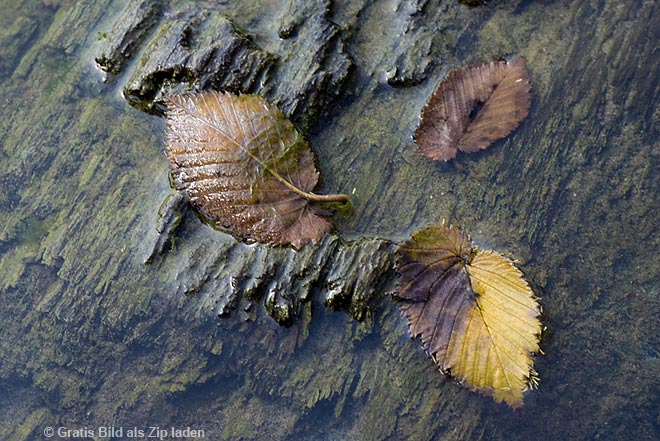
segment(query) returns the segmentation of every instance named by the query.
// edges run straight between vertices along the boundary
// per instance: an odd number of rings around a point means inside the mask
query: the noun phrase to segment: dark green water
[[[129,439],[129,430],[203,429],[205,439],[577,439],[660,439],[660,133],[659,14],[652,1],[490,2],[486,8],[469,9],[454,2],[426,2],[425,19],[408,29],[393,16],[397,2],[336,2],[333,13],[339,25],[352,24],[344,37],[356,69],[331,111],[307,133],[318,156],[325,188],[352,194],[353,213],[337,227],[343,237],[378,236],[398,241],[425,224],[444,220],[467,227],[476,243],[515,258],[542,299],[546,330],[535,366],[541,377],[540,389],[526,395],[524,410],[516,412],[466,390],[440,375],[409,335],[395,305],[386,295],[376,298],[371,318],[359,324],[341,312],[329,312],[316,300],[290,329],[277,326],[260,303],[225,318],[216,318],[205,292],[188,297],[183,293],[205,256],[227,252],[226,263],[211,276],[222,280],[236,256],[249,255],[251,247],[234,248],[232,239],[203,225],[187,210],[173,250],[150,266],[143,263],[153,243],[160,205],[171,194],[162,144],[164,121],[131,108],[120,95],[125,75],[104,81],[92,63],[99,34],[106,31],[123,2],[0,2],[0,141],[0,327],[2,331],[0,366],[0,439],[44,439],[45,428],[93,431],[97,439]],[[535,97],[529,118],[514,135],[485,152],[461,159],[464,170],[430,163],[416,153],[410,139],[421,106],[448,67],[513,53],[527,57]],[[219,3],[264,48],[285,53],[288,43],[277,40],[277,21],[287,13],[288,1]],[[427,79],[412,87],[394,88],[384,81],[402,51],[398,41],[411,31],[420,46],[433,39],[427,50],[434,63],[423,70]]]

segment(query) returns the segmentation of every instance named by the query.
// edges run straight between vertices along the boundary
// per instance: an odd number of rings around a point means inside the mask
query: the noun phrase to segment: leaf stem
[[[349,196],[345,194],[321,194],[309,193],[303,192],[305,198],[311,201],[326,202],[339,202],[344,204],[349,202]]]
[[[347,203],[349,200],[349,196],[345,194],[317,194],[303,191],[285,179],[274,170],[266,166],[267,171],[273,175],[278,180],[286,186],[292,191],[309,201],[324,202],[334,202]],[[257,160],[250,152],[246,152],[252,157]]]
[[[292,191],[308,201],[325,202],[336,202],[345,203],[349,202],[349,196],[345,194],[333,194],[321,195],[304,191],[300,189],[284,178],[274,169],[268,165],[254,154],[247,146],[235,139],[235,137],[228,133],[220,126],[216,123],[208,121],[208,119],[192,113],[191,109],[169,96],[168,101],[168,106],[176,106],[191,117],[221,134],[239,150],[242,150],[250,158],[262,166],[279,181]],[[193,109],[198,105],[193,102],[191,102]],[[221,95],[215,92],[216,100]],[[232,100],[231,105],[233,110],[235,104]],[[277,113],[278,117],[285,118],[284,116]],[[292,126],[290,130],[295,130]],[[269,105],[268,111],[271,112]]]

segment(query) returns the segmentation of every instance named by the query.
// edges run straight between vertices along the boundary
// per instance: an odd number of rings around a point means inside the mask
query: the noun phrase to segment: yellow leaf
[[[528,385],[530,373],[534,374],[532,354],[539,351],[538,341],[541,330],[541,324],[539,320],[540,308],[529,286],[524,280],[520,271],[506,257],[491,251],[479,251],[467,267],[475,296],[475,307],[471,311],[475,316],[476,327],[471,338],[480,340],[475,342],[479,351],[473,357],[480,356],[482,369],[471,369],[469,364],[464,365],[466,382],[479,389],[492,390],[492,395],[498,402],[503,400],[510,405],[516,407],[522,405],[522,392]],[[459,375],[455,369],[454,374]]]
[[[424,348],[433,358],[442,371],[449,374],[466,387],[491,396],[498,402],[503,401],[513,407],[522,407],[523,391],[537,380],[532,357],[539,349],[538,342],[541,331],[540,308],[529,285],[524,280],[521,272],[505,257],[493,251],[478,251],[472,246],[467,234],[453,227],[432,226],[412,234],[412,239],[399,247],[398,269],[402,276],[397,295],[402,300],[401,309],[408,320],[412,337],[420,337]]]

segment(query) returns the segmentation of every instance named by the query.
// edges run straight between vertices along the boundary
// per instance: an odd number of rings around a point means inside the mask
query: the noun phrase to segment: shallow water
[[[171,191],[162,146],[164,121],[131,108],[121,97],[122,76],[104,81],[92,63],[95,43],[123,2],[83,7],[65,2],[44,8],[39,1],[2,5],[1,109],[0,194],[0,316],[3,337],[0,364],[0,439],[43,439],[46,428],[88,429],[101,439],[129,439],[129,430],[203,429],[205,439],[434,439],[660,439],[660,238],[657,233],[660,177],[658,33],[660,20],[652,2],[492,2],[485,8],[469,9],[450,2],[426,2],[427,19],[408,29],[393,13],[398,2],[359,2],[334,7],[338,24],[351,22],[352,7],[360,11],[355,26],[345,36],[356,66],[353,77],[327,116],[307,133],[318,156],[325,189],[352,194],[353,212],[337,226],[342,237],[379,236],[396,241],[428,223],[445,221],[466,227],[479,247],[496,249],[517,260],[542,300],[546,330],[535,366],[541,377],[540,388],[525,395],[525,409],[516,412],[460,387],[440,375],[409,335],[395,305],[387,295],[375,299],[372,316],[360,324],[341,312],[329,312],[315,299],[291,328],[280,327],[264,313],[262,303],[219,319],[203,301],[205,294],[185,296],[187,282],[195,279],[196,256],[227,253],[226,262],[253,248],[233,247],[233,239],[211,229],[186,210],[172,250],[152,265],[144,265],[158,220],[158,210]],[[527,58],[535,96],[530,116],[514,135],[482,153],[459,158],[464,170],[432,163],[417,155],[410,139],[421,105],[449,67],[515,52]],[[285,15],[289,1],[219,4],[266,49],[285,52],[288,42],[278,42],[274,23],[262,17],[268,10]],[[400,52],[399,39],[407,32],[416,33],[420,45],[434,37],[420,84],[394,88],[385,81]]]

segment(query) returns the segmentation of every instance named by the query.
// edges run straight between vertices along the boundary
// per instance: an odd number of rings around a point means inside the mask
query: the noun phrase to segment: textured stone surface
[[[340,28],[331,20],[331,2],[327,0],[315,1],[293,0],[280,25],[278,33],[281,37],[286,38],[290,45],[284,57],[283,62],[273,73],[267,84],[268,95],[273,97],[282,111],[293,118],[296,123],[303,128],[308,128],[314,124],[319,117],[326,115],[337,97],[341,95],[345,84],[353,67],[353,63],[342,37]]]
[[[158,15],[162,13],[162,4],[155,0],[143,0],[139,1],[128,2],[118,16],[114,18],[111,32],[99,31],[97,38],[100,42],[95,60],[100,69],[115,75],[120,73],[125,62],[131,58],[140,46],[159,18]]]
[[[428,49],[415,53],[415,32],[402,33],[411,19],[399,2],[265,0],[257,2],[209,2],[201,23],[217,23],[215,28],[190,28],[209,36],[223,28],[247,50],[264,55],[266,75],[229,72],[213,81],[251,86],[292,111],[317,152],[325,188],[350,194],[354,211],[337,215],[338,233],[293,260],[291,250],[242,245],[202,223],[170,189],[162,143],[164,121],[129,107],[120,94],[147,59],[146,48],[188,8],[174,0],[116,75],[103,82],[94,66],[99,32],[106,32],[127,2],[39,2],[25,1],[3,3],[0,46],[13,55],[1,58],[0,191],[0,406],[0,439],[41,439],[44,426],[154,425],[205,428],[208,439],[496,439],[658,439],[660,275],[657,199],[660,189],[657,34],[660,18],[654,1],[618,1],[492,2],[472,9],[457,2],[427,2],[412,18],[434,38]],[[467,228],[476,243],[515,258],[542,298],[546,331],[536,363],[542,388],[527,395],[523,413],[513,413],[444,379],[408,335],[397,306],[377,285],[388,281],[388,248],[417,228],[444,220]],[[410,138],[427,97],[448,68],[516,53],[526,57],[534,95],[530,116],[513,135],[487,151],[459,159],[463,169],[429,163],[417,153]],[[376,289],[362,322],[323,306],[344,307]],[[392,65],[408,67],[414,87],[390,87],[385,76]],[[328,36],[301,53],[308,27]],[[266,304],[283,321],[294,313],[288,327],[280,326],[268,315]],[[289,59],[307,64],[300,73],[287,72]],[[291,10],[315,11],[305,20]],[[335,291],[335,279],[347,285]],[[301,91],[297,99],[284,90]]]
[[[185,260],[179,263],[179,271],[177,275],[177,293],[197,298],[199,318],[213,314],[226,316],[239,307],[247,308],[245,301],[262,302],[270,316],[280,324],[291,325],[297,318],[305,302],[310,302],[314,297],[332,310],[344,310],[357,320],[363,319],[369,310],[370,300],[392,284],[394,257],[392,243],[381,239],[359,239],[348,243],[333,235],[327,235],[316,247],[310,244],[297,251],[287,247],[272,248],[262,244],[248,245],[236,242],[226,235],[220,234],[212,247],[206,242],[185,245],[190,251]],[[147,261],[159,263],[157,255],[166,250],[163,244],[176,241],[177,229],[169,229],[170,238],[158,232],[163,229],[160,225],[171,225],[171,221],[161,221],[154,239],[149,233],[148,241],[154,244]],[[180,219],[180,214],[169,213],[176,219]]]
[[[187,4],[162,17],[145,48],[135,70],[124,88],[124,94],[129,102],[140,109],[152,109],[154,99],[159,98],[163,88],[180,88],[205,90],[210,89],[231,91],[236,93],[254,91],[273,64],[274,57],[256,46],[247,35],[238,30],[228,17],[222,11],[202,9]],[[131,38],[128,34],[123,39]]]
[[[143,43],[144,36],[154,26],[152,18],[155,6],[149,2],[131,4],[117,19],[117,23],[108,34],[100,35],[109,42],[100,46],[96,60],[103,69],[118,74],[127,55],[140,45],[144,46],[138,63],[124,88],[124,95],[132,105],[144,110],[154,110],[154,100],[159,100],[162,90],[223,90],[238,93],[258,92],[274,100],[285,114],[291,116],[303,129],[311,126],[341,92],[354,65],[347,53],[340,29],[331,19],[330,1],[292,1],[282,17],[278,35],[284,40],[274,47],[281,56],[258,47],[249,34],[241,29],[223,11],[208,4],[203,8],[190,5],[174,6],[172,10],[161,16],[147,43]]]

